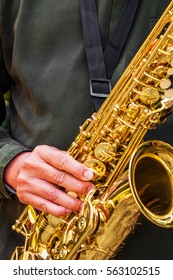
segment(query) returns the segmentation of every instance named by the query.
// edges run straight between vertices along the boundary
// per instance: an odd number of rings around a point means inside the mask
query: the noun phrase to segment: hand
[[[86,194],[93,187],[93,183],[90,181],[93,175],[92,171],[82,164],[75,160],[65,152],[50,146],[42,145],[37,147],[31,152],[24,152],[16,156],[7,166],[4,173],[5,182],[16,189],[17,195],[20,201],[25,204],[29,204],[39,210],[44,211],[56,216],[63,215],[71,212],[72,210],[79,211],[82,205],[82,201],[79,199],[71,196],[63,190],[71,191],[80,194]],[[63,187],[63,189],[58,187],[59,186]]]

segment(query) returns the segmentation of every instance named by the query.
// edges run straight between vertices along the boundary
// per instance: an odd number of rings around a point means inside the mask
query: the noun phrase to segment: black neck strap
[[[80,0],[80,5],[81,17],[86,54],[90,79],[90,93],[93,98],[93,106],[94,111],[97,111],[111,90],[111,78],[116,66],[117,65],[124,45],[131,28],[136,12],[139,0],[124,0],[123,7],[119,17],[117,25],[111,36],[107,45],[104,53],[103,51],[100,32],[98,20],[98,15],[97,11],[96,0]]]

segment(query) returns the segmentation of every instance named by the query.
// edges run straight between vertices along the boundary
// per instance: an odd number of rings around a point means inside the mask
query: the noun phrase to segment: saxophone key
[[[140,94],[140,97],[139,97],[142,102],[147,105],[152,105],[156,103],[160,98],[160,94],[157,89],[152,88],[150,87],[146,88],[143,88]]]
[[[94,153],[97,159],[102,161],[103,162],[108,162],[114,159],[116,155],[116,151],[114,146],[114,150],[111,144],[107,142],[101,142],[103,143],[99,143],[96,147],[94,151]]]
[[[160,82],[160,87],[163,89],[168,89],[171,85],[171,80],[167,78],[163,78]]]
[[[168,76],[169,75],[168,72],[167,67],[162,63],[163,64],[159,63],[159,65],[153,70],[153,74],[157,76],[158,77],[163,78],[167,72]]]
[[[79,127],[81,133],[85,131],[88,127],[90,124],[92,120],[93,119],[89,118],[83,123],[84,124]]]
[[[173,89],[172,88],[167,90],[166,89],[164,96],[166,97],[164,98],[173,99]]]
[[[170,46],[166,49],[168,50],[159,49],[159,52],[163,54],[164,56],[165,61],[171,65],[173,68],[173,46]]]
[[[173,75],[173,68],[171,66],[169,69],[168,67],[167,73],[170,77],[171,76]]]
[[[128,119],[132,121],[136,119],[137,116],[138,118],[139,111],[139,107],[135,104],[131,103],[133,104],[131,104],[128,106],[127,117],[130,118]]]
[[[88,159],[84,162],[84,166],[85,165],[92,170],[94,174],[94,179],[92,180],[96,181],[99,180],[103,177],[105,176],[106,172],[106,168],[104,164],[100,161],[96,159],[94,159],[90,158],[92,159]]]

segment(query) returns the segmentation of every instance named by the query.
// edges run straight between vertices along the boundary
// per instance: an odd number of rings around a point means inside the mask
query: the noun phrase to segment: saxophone
[[[45,212],[39,212],[30,205],[26,206],[24,210],[12,228],[25,237],[24,245],[16,247],[10,259],[29,260],[70,260],[75,259],[79,260],[110,259],[118,253],[129,233],[133,231],[141,213],[145,215],[150,221],[161,227],[173,228],[173,147],[163,141],[142,141],[148,129],[155,129],[157,125],[165,121],[173,109],[173,0],[169,5],[154,28],[105,101],[98,112],[93,114],[79,129],[79,133],[67,152],[74,158],[92,169],[94,173],[94,188],[85,196],[78,197],[83,200],[83,207],[80,213],[72,213],[66,216],[56,217]]]

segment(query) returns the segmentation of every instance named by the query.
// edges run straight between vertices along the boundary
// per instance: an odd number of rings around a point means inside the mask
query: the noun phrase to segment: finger
[[[39,197],[47,201],[48,202],[52,202],[56,204],[75,211],[80,211],[80,210],[82,206],[82,201],[69,195],[63,191],[61,190],[56,186],[48,182],[38,179],[36,180],[30,180],[29,185],[28,183],[25,187],[23,184],[19,191],[19,187],[18,189],[18,193],[17,194],[21,202],[25,203],[26,204],[33,204],[34,202],[30,200],[30,195],[33,195],[37,197],[37,204],[39,200],[39,204],[40,202]]]
[[[62,186],[63,187],[69,190],[76,192],[80,194],[87,194],[90,189],[94,186],[93,183],[92,183],[88,181],[82,181],[74,177],[70,174],[63,171],[58,170],[50,165],[49,165],[46,163],[42,163],[39,168],[37,172],[37,177],[50,182],[56,185]]]
[[[72,211],[71,209],[67,208],[47,200],[43,198],[38,197],[32,194],[28,194],[28,202],[25,204],[29,204],[31,205],[36,209],[40,211],[42,211],[51,214],[55,216],[62,216],[70,214]]]
[[[93,176],[93,172],[88,168],[81,163],[77,161],[70,156],[65,152],[57,149],[53,147],[49,148],[51,147],[44,145],[46,146],[39,146],[39,152],[42,159],[51,165],[60,170],[64,170],[79,179],[84,180],[92,180]]]

